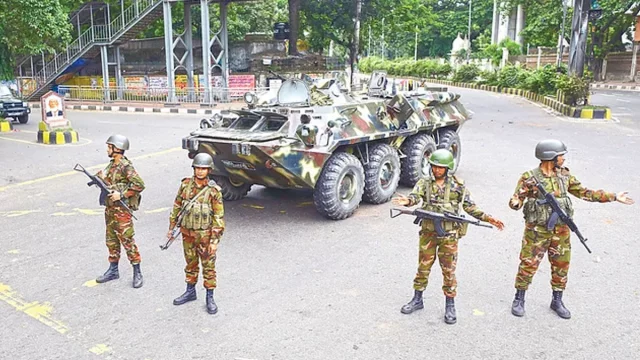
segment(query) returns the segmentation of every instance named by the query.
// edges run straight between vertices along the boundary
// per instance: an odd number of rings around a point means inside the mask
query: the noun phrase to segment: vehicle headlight
[[[245,102],[249,105],[253,105],[256,102],[257,98],[255,94],[251,92],[248,92],[244,94],[244,98]]]
[[[28,107],[28,103],[27,102],[23,102],[22,105],[24,107]]]

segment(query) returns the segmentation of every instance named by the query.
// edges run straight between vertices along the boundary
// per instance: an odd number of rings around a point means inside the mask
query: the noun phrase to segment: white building
[[[496,44],[502,41],[503,39],[508,38],[524,46],[522,37],[520,34],[525,25],[525,14],[524,7],[520,5],[513,9],[509,14],[500,12],[500,0],[494,0],[494,5],[492,27],[492,44]]]

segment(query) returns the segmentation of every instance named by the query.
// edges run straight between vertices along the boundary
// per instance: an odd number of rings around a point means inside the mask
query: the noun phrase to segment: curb
[[[62,144],[77,143],[79,138],[79,137],[76,131],[70,130],[72,131],[55,131],[51,132],[47,131],[38,131],[37,136],[37,142],[44,144],[54,144],[58,145]]]
[[[583,109],[567,105],[555,99],[555,98],[542,95],[526,90],[511,88],[502,88],[495,86],[480,85],[473,83],[465,83],[442,80],[429,79],[425,82],[432,82],[451,86],[474,89],[500,93],[520,96],[548,107],[568,117],[584,119],[600,119],[611,120],[611,111],[609,108],[605,109]]]
[[[178,108],[156,107],[147,107],[125,106],[95,105],[67,105],[64,107],[68,110],[95,111],[118,112],[156,113],[183,114],[192,114],[209,115],[213,114],[213,109],[194,109]],[[40,104],[31,104],[31,108],[40,108]]]
[[[610,90],[631,91],[640,91],[640,85],[636,86],[637,85],[619,85],[597,84],[591,84],[590,88],[593,89],[606,89]]]
[[[13,130],[13,126],[11,122],[9,121],[4,120],[0,120],[0,132],[10,132]]]

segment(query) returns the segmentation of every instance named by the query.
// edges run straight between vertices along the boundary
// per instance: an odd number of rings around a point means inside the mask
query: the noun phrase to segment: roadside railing
[[[87,86],[59,86],[57,92],[63,96],[67,100],[81,102],[100,102],[107,103],[111,102],[144,103],[212,104],[219,103],[244,102],[244,93],[249,92],[260,93],[268,90],[268,88],[259,87],[243,88],[221,88],[215,87],[207,89],[199,87],[177,87],[173,88],[165,87],[111,87],[107,88]]]

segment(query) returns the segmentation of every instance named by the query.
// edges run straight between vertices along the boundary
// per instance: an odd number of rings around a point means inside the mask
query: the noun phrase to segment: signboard
[[[49,131],[58,128],[70,127],[70,122],[66,118],[66,114],[64,100],[57,92],[50,91],[41,97],[42,120],[47,126]]]

